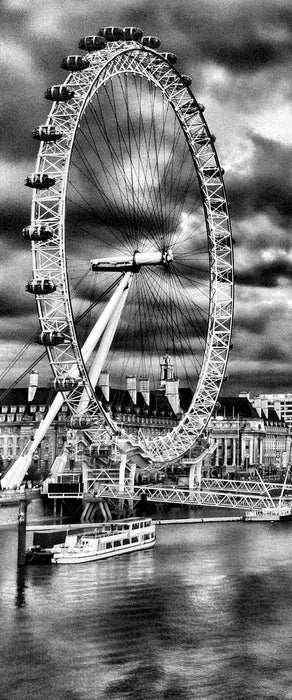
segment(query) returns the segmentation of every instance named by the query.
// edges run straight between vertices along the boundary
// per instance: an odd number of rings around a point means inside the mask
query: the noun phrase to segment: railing
[[[247,494],[241,493],[228,492],[208,491],[191,490],[183,488],[171,487],[157,487],[145,485],[132,487],[126,486],[121,492],[115,484],[101,484],[95,484],[95,496],[98,498],[123,498],[136,501],[140,500],[142,495],[146,496],[149,501],[161,502],[171,504],[187,504],[191,505],[225,507],[243,509],[267,508],[272,506],[270,498],[266,495],[262,495],[254,493]]]
[[[52,483],[48,484],[47,491],[46,491],[48,498],[76,498],[83,499],[83,484],[74,482],[68,483],[64,482],[59,482],[57,483]]]
[[[213,479],[202,479],[200,485],[195,484],[193,490],[183,486],[159,485],[146,483],[133,487],[126,478],[123,489],[121,489],[116,475],[110,473],[110,469],[94,473],[94,478],[89,479],[87,493],[96,498],[122,498],[139,500],[143,494],[147,496],[147,500],[167,503],[200,505],[237,508],[244,509],[269,507],[274,504],[270,493],[276,490],[280,492],[282,484],[270,482],[235,480]],[[81,483],[64,483],[48,484],[48,498],[83,498],[83,487]],[[286,487],[291,493],[292,485]]]
[[[201,479],[201,490],[213,490],[226,492],[226,491],[242,493],[256,493],[261,494],[266,493],[262,482],[258,481],[241,480],[209,479]],[[269,483],[264,482],[265,490],[270,492],[277,489],[281,489],[282,483],[275,482],[273,483],[267,482]],[[286,489],[292,489],[292,484],[287,484]]]
[[[23,497],[25,492],[24,489],[5,489],[0,491],[0,505],[10,503],[16,503]],[[28,489],[30,500],[39,498],[40,494],[40,488],[34,489]],[[27,494],[27,489],[26,492]]]

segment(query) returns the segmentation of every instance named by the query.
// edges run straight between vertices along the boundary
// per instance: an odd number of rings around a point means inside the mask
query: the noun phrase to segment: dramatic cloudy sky
[[[243,389],[255,394],[259,391],[292,391],[292,243],[291,239],[292,129],[291,86],[292,40],[292,0],[115,0],[1,0],[0,56],[1,134],[0,170],[1,194],[1,341],[0,374],[4,372],[13,358],[38,328],[33,300],[24,291],[24,284],[31,276],[30,248],[21,238],[21,228],[30,222],[30,191],[22,185],[25,175],[33,171],[37,147],[30,137],[31,129],[45,120],[49,105],[43,98],[44,88],[64,80],[64,74],[59,67],[60,57],[77,52],[79,37],[96,32],[102,25],[140,26],[146,34],[155,34],[162,39],[161,50],[169,50],[178,54],[178,70],[193,77],[193,90],[198,100],[206,105],[205,115],[211,130],[217,137],[216,144],[221,163],[225,170],[225,180],[231,208],[235,245],[236,296],[233,347],[228,366],[229,381],[224,386],[224,394]],[[18,363],[18,374],[40,352],[39,348],[25,352]],[[16,372],[1,378],[0,385],[5,386]],[[46,363],[40,368],[46,378]]]

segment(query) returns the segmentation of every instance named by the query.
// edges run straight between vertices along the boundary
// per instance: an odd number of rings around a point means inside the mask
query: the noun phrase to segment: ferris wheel
[[[231,228],[222,171],[211,134],[203,114],[205,108],[198,103],[190,89],[191,79],[177,71],[175,54],[157,52],[161,42],[156,37],[144,36],[140,29],[108,27],[78,41],[84,55],[72,55],[62,60],[61,67],[70,72],[65,81],[46,90],[45,98],[53,102],[46,123],[34,129],[32,136],[40,142],[35,173],[27,176],[25,184],[33,189],[31,222],[22,233],[32,246],[33,276],[26,289],[35,295],[41,329],[39,340],[46,348],[55,379],[54,384],[70,408],[70,427],[85,429],[94,442],[102,443],[122,433],[154,462],[163,463],[176,459],[194,444],[208,423],[224,378],[230,346],[233,312],[233,261]],[[151,415],[150,396],[168,395],[174,419],[168,433],[157,436],[144,434],[142,422],[138,436],[121,430],[109,411],[100,388],[108,375],[111,385],[120,391],[137,378],[144,400],[144,414]],[[188,406],[181,406],[182,389],[190,392]]]

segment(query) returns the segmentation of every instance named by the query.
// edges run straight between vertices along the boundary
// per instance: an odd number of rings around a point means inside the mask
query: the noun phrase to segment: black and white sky
[[[22,185],[26,174],[34,171],[37,145],[31,138],[32,127],[45,122],[49,105],[43,98],[44,89],[64,81],[64,72],[58,67],[63,56],[78,53],[78,41],[81,36],[95,33],[102,26],[139,26],[147,34],[154,34],[162,39],[161,50],[175,52],[178,57],[178,70],[193,77],[192,89],[197,99],[206,106],[205,115],[210,129],[216,136],[216,145],[221,164],[225,171],[225,182],[230,203],[235,247],[236,284],[233,347],[228,366],[228,380],[223,393],[231,394],[246,389],[253,395],[259,392],[292,392],[292,242],[291,238],[292,132],[291,80],[292,56],[292,5],[290,0],[138,0],[29,0],[1,0],[0,78],[1,114],[0,124],[1,240],[0,306],[1,310],[0,343],[0,375],[38,327],[34,301],[24,290],[25,283],[31,276],[31,258],[28,244],[22,240],[21,230],[30,220],[30,191]],[[24,353],[13,373],[0,379],[3,387],[39,353],[39,348]],[[40,383],[44,384],[49,374],[44,363],[40,368]]]

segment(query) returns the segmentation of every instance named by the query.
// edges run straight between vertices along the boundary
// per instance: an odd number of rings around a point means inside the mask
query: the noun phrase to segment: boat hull
[[[52,549],[42,549],[39,547],[33,547],[26,552],[25,561],[26,564],[34,565],[37,564],[50,564],[52,557]]]
[[[114,549],[116,550],[97,552],[88,552],[79,553],[75,551],[61,554],[57,553],[53,555],[51,560],[52,564],[62,565],[67,564],[77,564],[100,560],[136,551],[149,549],[154,547],[156,539],[154,537],[153,539],[143,543],[128,545]]]
[[[77,564],[100,560],[141,550],[149,549],[155,545],[155,525],[149,518],[141,519],[132,518],[98,525],[91,531],[81,535],[75,534],[68,534],[64,543],[54,546],[52,550],[52,564]]]
[[[264,511],[260,512],[252,511],[247,513],[244,517],[245,522],[273,522],[292,521],[292,511],[286,512],[282,512],[276,511],[266,512]]]

